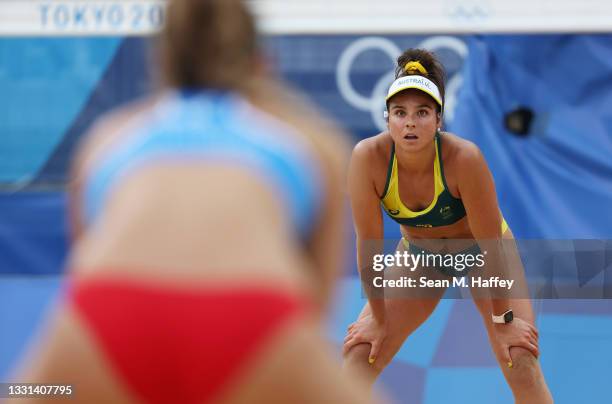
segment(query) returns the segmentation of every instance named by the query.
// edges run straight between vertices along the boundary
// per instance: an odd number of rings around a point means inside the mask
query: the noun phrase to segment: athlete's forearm
[[[500,315],[504,313],[508,310],[512,308],[511,305],[510,300],[506,298],[498,298],[492,297],[491,300],[492,309],[492,313],[491,314],[499,316]]]
[[[385,309],[384,288],[374,288],[374,277],[380,276],[380,272],[375,271],[373,266],[374,256],[383,250],[381,242],[372,241],[364,242],[357,240],[357,263],[363,291],[367,296],[373,317],[380,323],[385,322]]]
[[[503,239],[496,240],[491,240],[479,241],[481,250],[486,253],[485,278],[493,279],[510,280],[512,276],[508,261],[504,249]],[[482,292],[487,295],[491,302],[492,310],[492,314],[499,315],[511,309],[510,297],[514,294],[512,290],[505,287],[498,287],[496,282],[488,286]]]
[[[360,270],[359,270],[362,287],[362,289],[367,296],[373,317],[380,323],[385,322],[385,307],[384,290],[383,288],[377,289],[373,288],[373,280],[375,271],[373,270],[372,266],[363,266],[359,265]]]

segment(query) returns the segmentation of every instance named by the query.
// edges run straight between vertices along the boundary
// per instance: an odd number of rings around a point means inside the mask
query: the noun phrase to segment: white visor
[[[387,103],[391,97],[404,90],[412,88],[418,89],[428,94],[442,107],[442,99],[438,87],[432,81],[425,77],[418,75],[409,75],[411,76],[406,76],[396,79],[390,87],[386,99]]]

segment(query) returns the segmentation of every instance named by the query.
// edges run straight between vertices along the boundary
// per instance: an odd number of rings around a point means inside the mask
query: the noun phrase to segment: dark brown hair
[[[159,38],[159,47],[162,70],[162,80],[164,84],[176,87],[188,87],[234,89],[240,88],[253,72],[256,61],[257,39],[255,22],[242,0],[170,0],[167,7],[165,26]]]
[[[440,92],[443,104],[444,106],[445,98],[445,70],[435,54],[425,49],[413,48],[409,48],[400,55],[397,60],[397,66],[395,72],[396,79],[402,77],[410,75],[421,75],[426,77],[436,84]],[[412,61],[420,62],[427,72],[426,74],[416,71],[407,72],[405,69],[406,64]]]

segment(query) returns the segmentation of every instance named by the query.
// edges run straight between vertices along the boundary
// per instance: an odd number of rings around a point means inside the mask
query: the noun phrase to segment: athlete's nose
[[[410,116],[408,116],[406,120],[406,127],[409,128],[414,128],[415,126],[415,121],[414,117]]]

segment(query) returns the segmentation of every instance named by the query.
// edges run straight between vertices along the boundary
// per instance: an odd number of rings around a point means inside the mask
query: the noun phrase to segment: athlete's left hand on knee
[[[510,347],[521,347],[531,352],[535,358],[539,358],[539,346],[538,341],[539,335],[537,329],[529,323],[515,316],[512,322],[505,324],[494,324],[495,342],[496,345],[495,350],[497,354],[502,356],[502,360],[510,367],[512,366],[512,359],[510,353]]]

